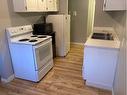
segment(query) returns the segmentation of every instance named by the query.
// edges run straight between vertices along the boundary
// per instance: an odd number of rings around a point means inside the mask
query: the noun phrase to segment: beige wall
[[[99,27],[103,26],[101,27],[108,26],[112,26],[114,22],[113,18],[112,17],[112,12],[104,12],[103,9],[103,0],[96,0],[96,4],[95,13],[95,17],[94,26],[101,26]]]
[[[125,30],[126,30],[126,58],[127,58],[127,11],[126,11],[126,27],[125,27]],[[126,89],[127,89],[127,59],[126,59]],[[127,95],[127,90],[126,90],[126,95]],[[126,2],[126,5],[127,5],[127,2]],[[126,9],[127,9],[127,6],[126,6]]]
[[[59,8],[59,13],[62,14],[68,14],[68,1],[70,0],[59,0],[60,5]]]
[[[114,94],[117,95],[126,95],[126,34],[127,30],[125,29],[126,27],[126,23],[125,25],[126,21],[126,12],[124,11],[120,11],[122,12],[115,12],[114,15],[114,21],[115,19],[114,27],[119,37],[121,43],[120,44],[120,50],[119,54],[117,67],[116,70],[116,74],[114,84]]]
[[[12,0],[1,0],[0,5],[0,58],[1,56],[0,61],[0,73],[3,78],[7,78],[11,75],[13,74],[12,66],[11,64],[11,60],[8,48],[7,41],[6,42],[5,28],[9,26],[21,25],[32,24],[38,21],[40,18],[42,14],[43,13],[14,13],[13,11]]]
[[[88,0],[68,0],[69,2],[69,9],[71,16],[71,42],[84,43],[86,41],[87,35],[87,22],[88,8]],[[77,16],[74,16],[73,13],[75,10],[77,12]]]
[[[1,56],[0,55],[1,59],[0,63],[1,61],[0,66],[0,73],[3,78],[8,78],[13,72],[12,71],[11,62],[8,50],[7,42],[5,38],[5,27],[10,26],[11,25],[11,21],[9,16],[7,4],[7,0],[2,0],[0,4],[0,14],[1,12],[0,17],[0,54]]]

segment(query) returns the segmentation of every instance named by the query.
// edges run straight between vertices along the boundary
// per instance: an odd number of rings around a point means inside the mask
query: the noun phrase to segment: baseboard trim
[[[93,87],[94,87],[107,90],[112,91],[112,87],[111,87],[107,85],[102,85],[91,82],[90,81],[86,81],[86,85]]]
[[[71,42],[71,45],[79,45],[84,46],[84,43],[81,43]]]
[[[112,95],[116,95],[114,93],[114,89],[112,89]]]
[[[7,83],[11,82],[14,78],[16,76],[12,75],[10,77],[6,79],[1,77],[1,82],[6,83]]]

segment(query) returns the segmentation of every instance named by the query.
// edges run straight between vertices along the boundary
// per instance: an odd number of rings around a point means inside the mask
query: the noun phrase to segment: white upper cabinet
[[[103,9],[105,11],[114,11],[125,10],[125,5],[126,7],[125,0],[104,0]]]
[[[23,3],[25,3],[25,9],[28,11],[36,11],[37,9],[37,1],[35,0],[25,0],[27,1]],[[17,0],[17,1],[18,1],[19,0]]]
[[[46,0],[38,0],[37,7],[38,5],[38,11],[46,11]]]
[[[59,0],[54,0],[54,11],[59,11],[59,8],[60,4]]]
[[[60,0],[13,0],[14,10],[16,12],[48,12],[53,11],[51,12],[56,11],[58,11],[59,7],[58,9],[59,3],[58,1]]]
[[[47,7],[46,8],[47,11],[58,11],[58,0],[47,0],[46,3]]]

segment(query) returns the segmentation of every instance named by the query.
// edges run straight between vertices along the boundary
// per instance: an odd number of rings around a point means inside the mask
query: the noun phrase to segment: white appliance
[[[90,86],[92,86],[104,89],[112,90],[113,84],[115,73],[117,61],[117,59],[119,51],[119,41],[117,35],[114,33],[112,28],[107,28],[101,27],[103,28],[98,28],[94,29],[94,31],[90,36],[86,42],[85,45],[84,50],[84,54],[83,71],[83,79],[86,80],[86,84]],[[97,35],[94,35],[95,34]]]
[[[64,15],[60,14],[62,15],[48,15],[47,20],[47,22],[52,23],[53,23],[53,28],[56,33],[56,52],[57,56],[66,56],[70,49],[70,15]]]
[[[52,40],[51,36],[37,35],[32,35],[32,30],[33,32],[32,25],[27,25],[25,26],[11,27],[6,29],[9,45],[12,61],[15,77],[32,81],[37,82],[42,79],[47,72],[53,67],[52,44]]]

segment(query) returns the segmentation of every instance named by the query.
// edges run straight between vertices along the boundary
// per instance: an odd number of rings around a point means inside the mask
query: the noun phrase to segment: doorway
[[[87,27],[87,39],[89,36],[93,31],[94,23],[95,9],[96,0],[89,0],[88,9],[88,14]]]

